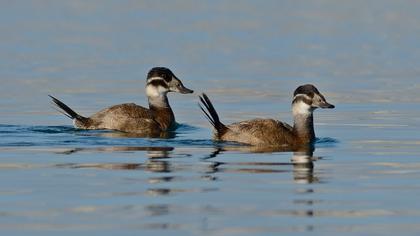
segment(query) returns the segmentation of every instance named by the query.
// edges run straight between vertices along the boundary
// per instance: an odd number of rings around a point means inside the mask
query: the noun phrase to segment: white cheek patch
[[[298,103],[293,104],[293,114],[295,115],[299,114],[304,115],[308,115],[312,113],[312,109],[311,106],[302,101],[296,102]]]
[[[165,88],[161,86],[148,85],[146,88],[146,93],[148,97],[158,97],[164,95],[168,92],[168,89]]]

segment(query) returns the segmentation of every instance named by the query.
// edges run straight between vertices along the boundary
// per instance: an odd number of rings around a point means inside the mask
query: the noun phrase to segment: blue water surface
[[[420,193],[420,116],[419,75],[420,3],[415,1],[374,0],[370,1],[218,1],[95,1],[0,1],[0,235],[7,235],[267,235],[420,235],[420,211],[417,206]],[[236,144],[212,141],[211,127],[198,107],[198,94],[207,92],[225,124],[258,117],[279,119],[292,125],[291,101],[295,87],[312,82],[336,109],[316,110],[314,116],[317,139],[313,153],[260,149]],[[168,66],[195,95],[169,94],[169,100],[180,127],[167,138],[144,138],[113,131],[74,129],[69,119],[52,109],[48,94],[57,97],[85,117],[108,106],[129,102],[147,106],[144,89],[147,71],[154,66]]]

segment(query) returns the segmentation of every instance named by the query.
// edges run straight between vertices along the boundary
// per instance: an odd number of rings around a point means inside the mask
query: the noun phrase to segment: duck
[[[294,121],[293,127],[284,122],[272,119],[263,119],[259,118],[250,120],[242,121],[226,125],[221,122],[218,114],[208,96],[204,92],[200,97],[200,101],[199,105],[205,116],[214,128],[214,139],[220,141],[224,141],[240,143],[255,146],[264,146],[289,147],[291,149],[305,145],[310,145],[314,143],[316,138],[314,130],[313,113],[317,108],[324,108],[331,109],[335,106],[327,102],[325,98],[313,84],[306,84],[298,87],[293,93],[292,110]]]
[[[73,120],[74,127],[79,129],[94,130],[111,130],[155,136],[160,133],[170,131],[176,129],[176,124],[175,117],[168,100],[167,94],[170,92],[175,92],[183,94],[190,94],[194,91],[184,86],[180,79],[177,78],[171,70],[165,67],[155,67],[148,71],[145,90],[148,99],[149,109],[133,103],[127,103],[115,105],[104,109],[88,117],[80,115],[64,103],[51,95],[49,95],[55,108],[64,115]]]

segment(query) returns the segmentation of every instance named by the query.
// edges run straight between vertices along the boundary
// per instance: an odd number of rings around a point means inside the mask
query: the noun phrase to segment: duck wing
[[[160,130],[160,126],[154,119],[152,114],[150,110],[141,106],[137,105],[133,103],[126,103],[112,106],[104,109],[96,113],[89,118],[91,122],[91,126],[94,128],[105,129],[111,129],[118,130],[126,132],[140,132],[146,130]]]
[[[104,109],[96,113],[89,118],[94,119],[102,119],[106,117],[108,118],[112,117],[115,118],[122,117],[126,118],[147,119],[153,119],[153,117],[149,109],[145,108],[134,103],[124,103],[126,104],[121,104],[112,106]]]
[[[292,127],[286,123],[272,119],[255,119],[251,120],[243,121],[231,124],[227,126],[230,130],[229,135],[226,135],[226,141],[234,141],[254,145],[278,145],[289,144],[293,138]]]

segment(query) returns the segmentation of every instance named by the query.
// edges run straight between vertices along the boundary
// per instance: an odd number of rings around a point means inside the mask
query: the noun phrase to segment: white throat
[[[168,104],[167,96],[168,90],[165,88],[164,88],[161,86],[147,85],[146,88],[146,94],[148,98],[149,102],[149,106],[151,105],[157,107],[169,107],[169,102]]]
[[[147,85],[146,88],[146,95],[149,97],[157,97],[166,96],[166,95],[168,91],[167,89],[161,86]]]
[[[297,101],[299,102],[294,103],[292,108],[293,116],[304,115],[302,116],[307,116],[312,115],[313,111],[313,108],[309,105],[302,101]]]

